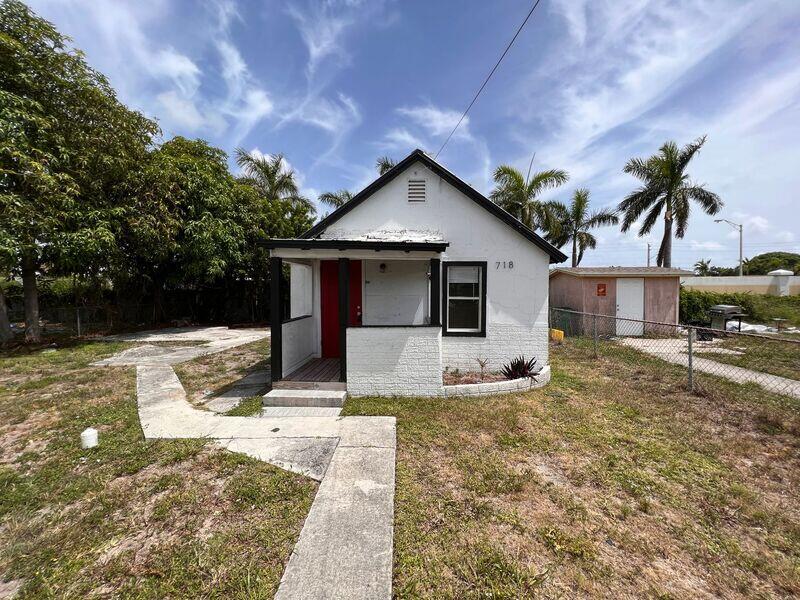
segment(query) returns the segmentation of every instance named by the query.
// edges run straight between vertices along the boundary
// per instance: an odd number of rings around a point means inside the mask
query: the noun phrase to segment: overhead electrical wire
[[[539,4],[541,0],[536,0],[529,12],[522,23],[517,30],[500,57],[486,78],[461,116],[453,129],[447,137],[442,145],[439,149],[434,157],[436,159],[450,140],[462,122],[497,69],[515,41]]]

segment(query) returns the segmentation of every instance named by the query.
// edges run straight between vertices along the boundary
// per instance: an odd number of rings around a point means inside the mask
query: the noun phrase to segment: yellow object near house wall
[[[550,339],[554,342],[559,343],[563,342],[564,336],[564,331],[562,330],[550,328]]]

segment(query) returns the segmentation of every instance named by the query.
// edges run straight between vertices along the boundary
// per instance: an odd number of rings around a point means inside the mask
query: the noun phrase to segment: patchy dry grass
[[[266,339],[233,348],[224,352],[205,356],[175,366],[174,368],[181,382],[186,390],[188,399],[194,404],[208,399],[211,392],[218,394],[223,392],[234,383],[254,371],[269,369],[269,339]]]
[[[317,484],[247,457],[215,448],[214,444],[192,440],[144,441],[136,414],[134,368],[92,368],[89,363],[117,352],[126,345],[87,342],[54,351],[0,356],[0,580],[22,580],[21,598],[80,597],[193,597],[271,598],[311,503]],[[79,432],[90,424],[100,430],[100,446],[89,451],[79,448]],[[226,362],[225,352],[213,358]]]
[[[553,381],[545,389],[490,399],[354,399],[345,404],[345,414],[390,414],[398,417],[397,480],[395,527],[395,593],[399,598],[558,597],[792,597],[800,593],[800,402],[764,392],[757,386],[740,386],[701,375],[703,388],[714,393],[696,397],[684,391],[685,371],[633,350],[608,344],[598,360],[592,358],[591,344],[569,343],[552,351]]]

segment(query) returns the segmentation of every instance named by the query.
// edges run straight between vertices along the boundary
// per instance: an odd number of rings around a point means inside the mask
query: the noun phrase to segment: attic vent
[[[421,179],[410,179],[408,182],[408,202],[426,202],[426,181]]]

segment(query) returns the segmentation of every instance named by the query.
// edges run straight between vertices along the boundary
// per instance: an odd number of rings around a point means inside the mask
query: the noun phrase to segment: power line
[[[436,159],[450,140],[475,102],[502,61],[518,36],[539,4],[541,0],[536,0],[531,9],[518,29],[510,41],[500,57],[474,96],[472,100],[434,157]]]

